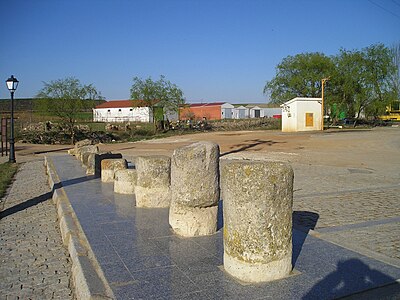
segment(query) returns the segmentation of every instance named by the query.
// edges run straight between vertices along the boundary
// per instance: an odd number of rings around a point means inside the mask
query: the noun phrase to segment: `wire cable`
[[[376,3],[371,0],[368,0],[369,2],[385,11],[391,14],[397,18],[400,19],[400,16],[396,14],[382,6]],[[391,1],[395,2],[393,0]]]

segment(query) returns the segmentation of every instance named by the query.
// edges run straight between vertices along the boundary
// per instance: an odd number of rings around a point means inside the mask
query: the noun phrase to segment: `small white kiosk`
[[[288,101],[281,105],[282,111],[282,132],[312,131],[321,130],[321,108],[322,98],[303,98],[297,97]]]

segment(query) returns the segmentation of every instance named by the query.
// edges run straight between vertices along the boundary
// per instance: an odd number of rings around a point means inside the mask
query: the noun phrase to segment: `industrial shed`
[[[198,103],[186,105],[180,108],[180,120],[187,120],[191,119],[194,120],[200,120],[204,119],[211,120],[219,120],[224,119],[233,118],[233,111],[234,107],[232,104],[223,102],[215,102],[211,103]]]

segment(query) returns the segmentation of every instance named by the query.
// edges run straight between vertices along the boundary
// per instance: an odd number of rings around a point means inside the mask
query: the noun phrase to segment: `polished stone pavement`
[[[400,269],[349,250],[329,242],[310,235],[307,227],[300,227],[294,211],[293,250],[294,273],[290,277],[268,283],[253,285],[238,282],[223,271],[223,251],[222,230],[213,236],[190,238],[180,238],[173,234],[168,225],[168,209],[150,209],[136,208],[134,196],[113,194],[113,183],[102,183],[99,178],[87,176],[79,161],[70,156],[52,156],[54,165],[86,236],[101,267],[117,299],[333,299],[350,295],[393,283],[400,278]],[[354,299],[368,299],[368,294],[363,293]],[[219,230],[222,226],[222,217],[220,213]]]

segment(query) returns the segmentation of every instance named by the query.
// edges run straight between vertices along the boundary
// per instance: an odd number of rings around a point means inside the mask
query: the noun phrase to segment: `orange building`
[[[215,102],[213,103],[199,103],[186,105],[180,108],[180,112],[179,116],[180,120],[203,120],[204,118],[207,120],[220,120],[226,118],[233,118],[233,105],[225,102]]]

